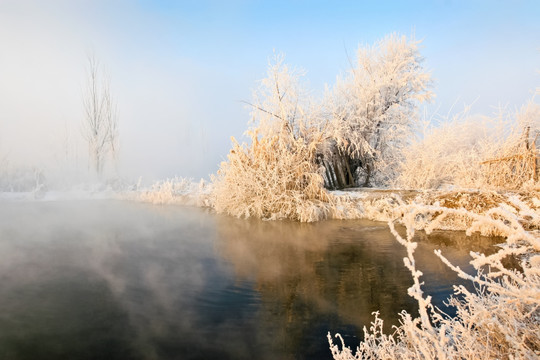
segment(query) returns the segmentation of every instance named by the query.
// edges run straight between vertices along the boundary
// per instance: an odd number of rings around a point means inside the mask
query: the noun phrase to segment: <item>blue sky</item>
[[[143,176],[150,179],[179,175],[203,177],[215,171],[229,148],[231,135],[239,137],[245,129],[250,113],[239,100],[250,100],[251,91],[265,74],[267,64],[274,51],[284,52],[287,64],[304,68],[315,96],[350,67],[347,56],[353,58],[359,45],[372,43],[390,33],[413,34],[423,42],[424,65],[434,76],[436,98],[427,110],[447,114],[455,103],[456,111],[474,102],[472,113],[491,114],[496,106],[519,107],[531,97],[535,88],[540,86],[540,1],[206,1],[0,0],[0,155],[22,163],[38,165],[58,162],[69,141],[76,143],[70,151],[79,154],[84,163],[85,145],[77,142],[82,116],[81,96],[87,53],[92,50],[107,68],[120,112],[121,172],[129,177]]]

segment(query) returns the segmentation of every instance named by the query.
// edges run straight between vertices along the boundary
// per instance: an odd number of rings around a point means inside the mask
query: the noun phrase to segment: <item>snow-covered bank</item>
[[[159,205],[164,204],[209,207],[211,206],[210,199],[212,191],[212,184],[202,180],[195,182],[191,179],[179,177],[156,182],[148,187],[142,186],[138,183],[116,182],[118,183],[88,183],[75,185],[67,188],[50,190],[45,187],[40,187],[30,191],[0,191],[0,201],[49,201],[107,199],[147,202]]]
[[[540,192],[503,192],[472,190],[451,190],[447,191],[437,190],[425,191],[403,190],[361,189],[352,189],[348,191],[336,191],[332,192],[343,208],[343,218],[351,218],[354,214],[359,218],[381,221],[400,221],[400,209],[404,206],[429,211],[429,215],[423,215],[425,223],[430,223],[432,229],[445,230],[459,230],[463,231],[469,229],[472,223],[471,214],[499,219],[503,213],[514,221],[519,222],[527,231],[535,231],[540,229]],[[486,223],[486,227],[479,227],[474,229],[484,235],[501,235],[499,230],[492,225]]]
[[[131,191],[126,191],[121,194],[122,198],[127,200],[147,202],[160,205],[165,204],[170,204],[190,206],[208,207],[212,207],[212,184],[207,182],[203,178],[198,182],[193,181],[193,179],[178,177],[154,183],[150,188]]]
[[[472,190],[426,190],[422,191],[364,188],[354,188],[344,191],[328,191],[328,202],[320,205],[324,207],[324,211],[319,211],[325,216],[315,217],[310,221],[329,219],[366,219],[380,221],[400,221],[400,208],[407,206],[430,212],[423,220],[435,230],[468,230],[471,225],[471,218],[461,212],[499,219],[501,212],[521,224],[527,232],[540,230],[540,193],[535,191],[521,192],[503,192]],[[214,195],[214,184],[201,180],[197,182],[187,178],[176,177],[155,183],[147,188],[135,185],[119,187],[114,187],[104,184],[82,184],[66,190],[47,190],[42,188],[26,192],[0,192],[0,201],[45,201],[66,200],[111,199],[147,202],[155,204],[168,204],[205,207],[215,209]],[[484,235],[501,235],[499,230],[491,223],[474,229]],[[272,216],[269,220],[280,220],[279,216]]]
[[[122,193],[109,187],[101,186],[97,185],[93,186],[85,185],[63,190],[48,190],[40,189],[32,191],[16,192],[0,192],[0,201],[56,201],[79,200],[92,200],[115,199],[122,199],[123,197]]]
[[[315,217],[312,221],[327,219],[366,219],[380,221],[403,221],[401,212],[404,206],[416,210],[424,225],[430,223],[430,230],[452,230],[477,232],[487,236],[507,236],[500,226],[501,221],[504,225],[510,221],[518,223],[528,232],[540,231],[540,193],[534,191],[522,192],[503,192],[472,190],[431,190],[427,191],[362,188],[353,188],[346,191],[328,191],[328,203],[322,204],[325,216]],[[122,192],[115,197],[122,199],[160,204],[168,204],[207,207],[215,210],[213,184],[203,180],[196,182],[190,179],[177,177],[156,183],[149,188]],[[472,227],[476,215],[486,220]],[[267,220],[280,220],[275,215]],[[417,227],[424,226],[418,223]]]

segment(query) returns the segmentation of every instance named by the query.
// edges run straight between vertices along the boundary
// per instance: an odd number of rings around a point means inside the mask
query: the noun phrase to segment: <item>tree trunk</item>
[[[355,185],[354,177],[353,176],[350,167],[349,162],[349,158],[347,157],[343,159],[347,173],[347,183],[348,187],[354,187]]]
[[[336,189],[335,181],[333,177],[332,170],[330,167],[329,163],[323,161],[323,166],[325,167],[325,171],[327,180],[326,188],[334,190],[335,189]]]
[[[345,186],[345,180],[342,169],[340,165],[340,163],[339,158],[334,160],[334,170],[335,172],[338,185],[338,189],[343,189]]]
[[[372,173],[372,169],[371,165],[367,165],[366,168],[366,178],[364,182],[363,187],[369,187],[370,185],[370,180]]]

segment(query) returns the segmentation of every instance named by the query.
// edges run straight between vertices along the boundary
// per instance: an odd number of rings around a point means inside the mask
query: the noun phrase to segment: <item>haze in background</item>
[[[423,39],[425,66],[433,72],[437,97],[428,110],[443,113],[462,110],[464,104],[474,103],[472,113],[492,114],[495,106],[519,107],[527,101],[540,83],[540,21],[540,4],[536,1],[476,1],[468,3],[455,1],[366,3],[357,1],[107,1],[54,1],[0,0],[0,164],[43,167],[50,175],[70,171],[82,176],[88,173],[87,147],[81,137],[82,98],[88,54],[93,52],[107,70],[120,115],[120,157],[115,174],[135,181],[140,176],[149,181],[178,175],[199,178],[215,172],[229,150],[231,136],[240,137],[249,119],[249,110],[239,101],[249,100],[258,80],[265,76],[268,60],[275,50],[284,53],[288,64],[304,68],[315,96],[322,94],[325,84],[333,85],[337,75],[348,70],[359,44],[369,44],[393,31]]]

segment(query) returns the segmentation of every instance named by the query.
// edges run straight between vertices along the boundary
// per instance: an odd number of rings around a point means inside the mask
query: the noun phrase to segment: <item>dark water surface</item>
[[[361,328],[372,320],[371,312],[379,310],[388,328],[397,322],[397,313],[403,309],[415,313],[415,303],[406,293],[412,281],[402,261],[406,251],[393,239],[384,223],[365,221],[328,221],[311,224],[242,220],[213,214],[201,209],[102,200],[97,201],[41,202],[0,202],[0,359],[330,359],[326,336],[327,332],[341,332],[350,346],[355,347],[362,335]],[[467,268],[469,250],[487,250],[495,240],[480,238],[466,238],[464,234],[442,233],[431,237],[419,235],[418,266],[424,273],[425,289],[439,305],[447,297],[456,278],[432,253],[438,247],[456,264]]]

